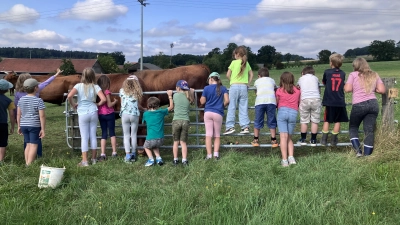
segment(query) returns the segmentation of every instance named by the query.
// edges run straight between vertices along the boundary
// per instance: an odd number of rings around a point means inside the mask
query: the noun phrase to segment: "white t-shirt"
[[[304,74],[306,75],[302,75],[298,81],[298,85],[300,86],[301,94],[301,100],[313,98],[320,98],[319,86],[319,82],[318,78],[314,75],[310,74]]]
[[[275,104],[276,106],[275,88],[276,86],[275,82],[272,78],[268,77],[260,77],[255,81],[254,86],[255,86],[257,90],[256,95],[255,106],[263,104]]]
[[[78,115],[88,114],[89,113],[94,112],[98,110],[98,108],[96,104],[96,100],[97,94],[102,89],[96,84],[91,85],[93,84],[86,85],[87,87],[87,93],[85,93],[84,86],[86,86],[82,83],[79,83],[74,86],[78,93],[77,95],[78,97],[77,103],[78,105],[77,109]]]

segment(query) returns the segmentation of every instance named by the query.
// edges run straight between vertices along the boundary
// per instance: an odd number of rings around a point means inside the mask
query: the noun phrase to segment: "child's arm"
[[[73,98],[77,93],[77,89],[73,88],[72,89],[69,93],[67,97],[67,98],[69,102],[71,107],[76,109],[78,105],[77,102],[76,104]]]
[[[15,107],[13,102],[11,102],[9,107],[8,107],[10,122],[11,123],[10,134],[13,134],[14,133],[15,123],[14,107]]]
[[[115,106],[118,101],[118,100],[114,98],[113,102],[112,100],[111,102],[111,98],[110,94],[107,94],[106,97],[107,106],[110,108]]]
[[[39,138],[41,138],[41,139],[45,137],[45,127],[46,121],[44,109],[40,110],[39,111],[39,115],[40,119],[41,129],[39,134]]]
[[[98,106],[100,106],[107,102],[107,100],[102,90],[100,90],[97,94],[97,95],[100,99],[101,100],[97,103],[95,104]]]
[[[63,72],[63,71],[58,68],[57,69],[57,73],[45,81],[39,84],[39,91],[40,91],[50,84],[59,74]]]
[[[378,83],[376,87],[376,88],[375,92],[381,94],[385,94],[386,92],[386,88],[383,83]]]
[[[172,111],[174,107],[172,94],[172,90],[168,90],[167,92],[169,100],[169,104],[168,111]]]
[[[230,80],[232,72],[229,68],[226,74],[227,79]]]
[[[21,110],[19,106],[17,109],[17,131],[19,135],[23,135],[22,134],[20,127],[21,112]]]
[[[251,70],[249,70],[249,71],[248,75],[249,73],[248,80],[248,85],[246,86],[250,87],[253,77],[253,71]]]
[[[226,93],[224,95],[224,107],[227,107],[229,104],[229,95],[230,94]]]

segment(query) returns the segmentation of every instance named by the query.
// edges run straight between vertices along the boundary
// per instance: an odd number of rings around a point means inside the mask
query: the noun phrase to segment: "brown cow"
[[[9,89],[10,95],[11,96],[13,96],[14,95],[15,85],[18,78],[17,74],[13,71],[9,72],[3,71],[7,74],[4,77],[4,79],[13,84],[13,87]]]

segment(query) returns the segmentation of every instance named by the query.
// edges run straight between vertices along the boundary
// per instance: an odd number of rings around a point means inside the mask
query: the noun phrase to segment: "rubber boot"
[[[362,152],[360,143],[358,138],[355,138],[351,139],[352,146],[354,151],[356,152],[356,156],[359,157],[360,157],[364,154]]]
[[[373,147],[372,146],[368,146],[364,145],[364,155],[367,156],[371,155],[373,151]]]
[[[338,134],[332,134],[331,141],[331,145],[332,147],[336,147],[338,142]]]
[[[328,133],[326,133],[322,132],[321,142],[320,140],[321,145],[326,146],[327,145]]]

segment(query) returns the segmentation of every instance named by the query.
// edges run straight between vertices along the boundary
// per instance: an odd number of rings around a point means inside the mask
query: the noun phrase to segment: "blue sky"
[[[180,53],[187,54],[203,55],[218,47],[222,50],[230,43],[249,46],[255,54],[261,46],[271,45],[283,54],[290,53],[315,58],[319,51],[325,49],[343,54],[347,49],[367,46],[374,40],[392,40],[400,41],[400,1],[396,0],[253,0],[242,1],[231,0],[147,0],[148,5],[143,9],[144,56],[157,55],[160,51],[169,56],[171,52],[170,44],[174,43],[172,55]],[[136,0],[64,0],[60,1],[48,0],[19,0],[2,2],[0,9],[0,47],[37,47],[69,51],[74,50],[98,52],[123,51],[127,61],[136,62],[140,56],[141,38],[141,4]]]

